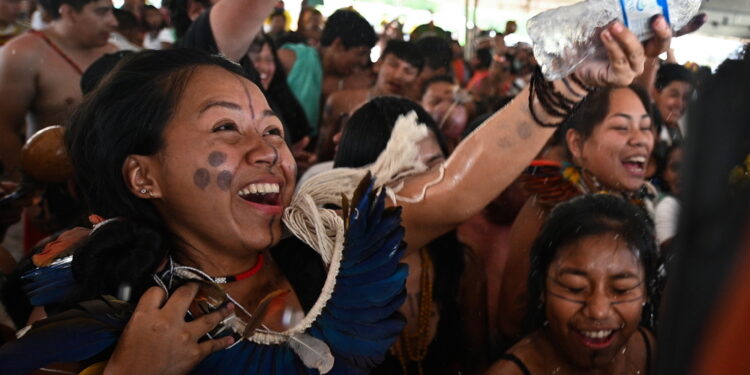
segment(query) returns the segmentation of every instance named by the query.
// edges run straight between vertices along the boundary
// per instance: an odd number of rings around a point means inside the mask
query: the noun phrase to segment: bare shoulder
[[[653,358],[656,354],[657,349],[656,346],[656,339],[653,333],[648,329],[640,326],[637,331],[633,333],[628,342],[628,347],[631,354],[635,359],[637,363],[642,363],[644,368],[647,367],[648,357]]]
[[[485,371],[484,375],[525,375],[521,368],[515,363],[509,360],[505,359],[500,359],[494,363]]]
[[[44,41],[39,37],[30,33],[25,33],[9,41],[0,51],[0,63],[4,64],[17,64],[26,68],[33,67],[37,67],[43,56],[47,47]]]
[[[499,375],[512,374],[524,375],[528,373],[542,373],[544,369],[542,365],[545,362],[542,354],[543,348],[543,344],[539,332],[535,332],[525,337],[508,350],[505,355],[491,366],[485,374]]]

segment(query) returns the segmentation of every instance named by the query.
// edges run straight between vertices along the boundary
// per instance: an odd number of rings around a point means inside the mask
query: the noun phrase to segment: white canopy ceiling
[[[700,33],[707,35],[729,36],[743,38],[750,38],[750,0],[703,0],[702,9],[708,16],[708,24],[703,27]],[[580,0],[478,0],[480,8],[486,6],[509,11],[522,11],[534,14],[540,11],[551,8],[575,3]]]
[[[709,15],[708,24],[702,28],[701,33],[709,35],[716,35],[731,36],[743,38],[750,38],[750,0],[704,0],[702,6],[703,10]]]

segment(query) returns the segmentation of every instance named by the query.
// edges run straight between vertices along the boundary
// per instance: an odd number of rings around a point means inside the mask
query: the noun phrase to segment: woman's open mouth
[[[625,169],[631,174],[636,176],[641,177],[645,176],[646,164],[648,159],[644,156],[632,156],[623,160],[622,163]]]
[[[575,332],[581,341],[585,346],[595,350],[599,350],[604,349],[610,346],[614,340],[616,330],[607,330],[589,331],[585,331],[575,330]]]
[[[254,207],[268,213],[275,214],[281,213],[282,209],[281,201],[280,188],[279,184],[275,183],[254,183],[247,186],[238,192],[239,197]]]

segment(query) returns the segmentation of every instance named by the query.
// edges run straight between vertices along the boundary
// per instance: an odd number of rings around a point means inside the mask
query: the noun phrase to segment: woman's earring
[[[145,194],[149,192],[147,189],[143,188],[141,190],[140,188],[140,193],[143,194]]]

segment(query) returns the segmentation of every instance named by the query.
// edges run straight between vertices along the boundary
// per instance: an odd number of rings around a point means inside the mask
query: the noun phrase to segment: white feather
[[[328,373],[332,368],[334,364],[334,358],[327,344],[321,340],[304,333],[298,333],[290,337],[289,344],[291,348],[308,368],[316,368],[322,374]]]

